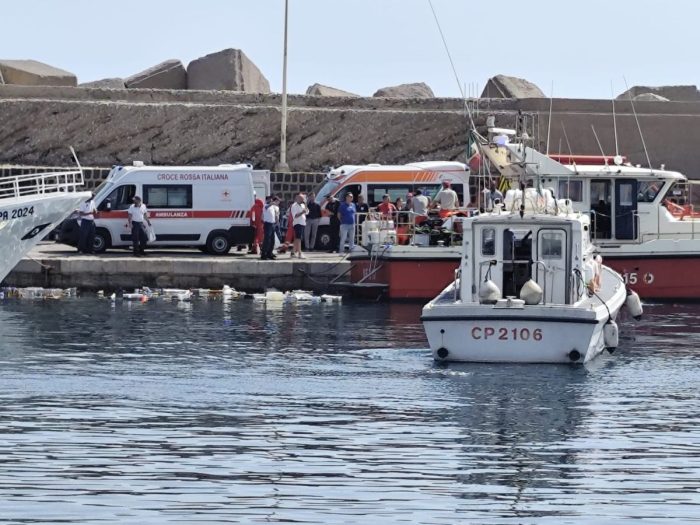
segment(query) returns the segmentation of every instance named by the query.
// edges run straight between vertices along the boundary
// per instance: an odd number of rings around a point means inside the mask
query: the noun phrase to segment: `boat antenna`
[[[550,138],[551,126],[552,117],[553,95],[553,88],[554,84],[552,80],[551,86],[550,97],[549,113],[548,122],[547,136],[546,147],[546,155],[549,155]]]
[[[467,102],[466,95],[463,88],[453,60],[444,34],[437,15],[433,5],[432,0],[427,0],[436,23],[439,32],[442,40],[445,51],[449,61],[458,87],[465,106],[472,132],[476,132],[476,127],[472,115],[471,109]]]
[[[591,128],[601,153],[601,154],[604,158],[605,163],[606,167],[608,165],[608,161],[603,149],[601,143],[593,125],[594,124],[591,124]]]
[[[567,144],[567,146],[569,154],[569,158],[570,162],[573,158],[573,155],[570,142],[566,131],[565,126],[563,121],[561,121],[561,125],[564,137]]]
[[[639,121],[635,108],[632,95],[625,77],[623,77],[631,105],[634,116],[638,129],[649,169],[653,170],[650,160],[645,142]]]
[[[615,151],[615,157],[619,157],[618,139],[616,122],[615,103],[613,83],[611,79],[611,92],[612,112],[614,129]]]

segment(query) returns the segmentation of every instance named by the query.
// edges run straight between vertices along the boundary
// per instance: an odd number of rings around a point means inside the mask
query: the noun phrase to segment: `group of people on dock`
[[[400,197],[393,202],[388,194],[384,195],[381,202],[374,209],[370,208],[363,195],[355,195],[351,192],[345,192],[343,203],[330,194],[319,204],[314,193],[299,193],[286,211],[282,211],[280,197],[272,195],[267,197],[264,202],[256,197],[251,213],[251,222],[254,232],[250,250],[254,254],[259,254],[262,260],[276,260],[275,249],[279,246],[278,253],[290,252],[292,258],[305,258],[303,251],[313,251],[316,247],[321,217],[329,217],[329,253],[345,253],[346,247],[350,251],[354,250],[357,225],[362,223],[370,212],[374,211],[384,220],[397,220],[403,215],[425,216],[431,208],[437,208],[441,215],[448,214],[459,207],[459,196],[450,186],[450,181],[444,181],[442,187],[432,201],[418,189],[415,193],[408,193],[405,200]],[[127,209],[128,229],[131,233],[133,254],[138,257],[145,256],[151,224],[147,207],[139,196],[134,196],[132,205]],[[79,227],[78,253],[94,254],[96,208],[93,195],[82,204],[77,211]]]
[[[327,196],[321,203],[317,202],[314,192],[307,194],[299,193],[285,215],[281,210],[280,199],[276,196],[268,196],[265,203],[260,202],[254,209],[258,209],[262,219],[260,226],[256,231],[256,239],[251,247],[252,253],[257,253],[259,244],[261,260],[272,260],[277,258],[274,252],[276,245],[280,245],[278,252],[283,253],[289,250],[291,258],[305,258],[301,248],[307,251],[315,251],[321,218],[325,216],[329,218],[329,253],[342,253],[353,250],[355,245],[356,227],[363,222],[371,211],[375,211],[382,220],[397,220],[410,214],[417,217],[425,217],[430,209],[438,209],[441,216],[446,216],[459,208],[459,198],[449,181],[444,181],[440,190],[431,200],[419,190],[414,193],[407,193],[405,202],[400,196],[393,203],[389,194],[384,195],[381,202],[374,209],[370,208],[362,194],[345,193],[343,203],[333,196]],[[286,233],[283,237],[281,232],[286,226]]]

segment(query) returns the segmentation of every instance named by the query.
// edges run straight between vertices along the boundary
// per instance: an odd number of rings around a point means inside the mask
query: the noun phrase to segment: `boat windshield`
[[[316,202],[321,203],[328,196],[334,194],[339,187],[341,183],[331,180],[327,180],[320,184],[316,192]]]

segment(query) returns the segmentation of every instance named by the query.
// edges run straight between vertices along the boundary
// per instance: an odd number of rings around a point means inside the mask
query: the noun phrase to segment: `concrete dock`
[[[91,290],[129,290],[139,286],[185,288],[221,288],[225,283],[241,291],[254,292],[274,288],[281,290],[304,289],[319,292],[336,291],[330,284],[335,277],[350,270],[350,262],[340,255],[315,252],[305,254],[305,259],[291,258],[289,254],[280,254],[275,261],[261,261],[258,256],[232,251],[228,256],[210,256],[193,249],[149,249],[147,257],[135,258],[126,250],[110,250],[100,255],[84,255],[76,253],[75,249],[65,245],[43,241],[18,264],[3,282],[5,286],[27,287],[32,286],[65,288],[74,287]]]

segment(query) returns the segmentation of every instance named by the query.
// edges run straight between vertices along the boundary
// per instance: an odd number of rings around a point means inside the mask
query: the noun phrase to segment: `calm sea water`
[[[700,306],[651,306],[642,324],[626,325],[620,350],[585,367],[553,366],[436,365],[431,360],[419,320],[420,305],[357,304],[263,307],[248,301],[132,304],[84,298],[73,301],[0,301],[0,523],[163,523],[167,522],[432,523],[700,523],[700,329],[697,322]]]

